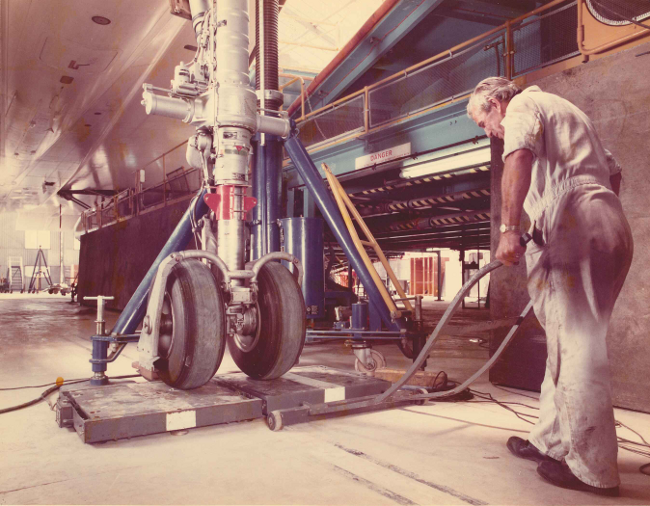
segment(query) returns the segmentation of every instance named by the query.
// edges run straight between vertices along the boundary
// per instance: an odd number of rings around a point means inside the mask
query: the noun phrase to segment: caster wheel
[[[274,431],[278,431],[282,430],[283,426],[282,416],[280,412],[276,410],[267,415],[267,424],[270,430]]]
[[[373,372],[378,369],[382,368],[386,366],[386,361],[383,355],[379,352],[373,349],[370,350],[371,358],[371,364],[367,366],[361,362],[358,358],[355,361],[355,371],[363,373],[369,373]]]
[[[178,263],[172,270],[168,279],[162,310],[158,351],[160,358],[155,365],[161,379],[167,384],[175,388],[187,390],[199,387],[211,380],[218,368],[224,356],[226,328],[225,306],[221,290],[218,289],[208,266],[198,260],[190,259]]]
[[[268,262],[261,269],[258,276],[257,326],[252,335],[242,335],[232,334],[228,336],[228,347],[232,358],[241,371],[253,379],[268,380],[279,378],[293,367],[302,352],[306,334],[306,310],[301,290],[291,272],[281,264],[276,262]]]

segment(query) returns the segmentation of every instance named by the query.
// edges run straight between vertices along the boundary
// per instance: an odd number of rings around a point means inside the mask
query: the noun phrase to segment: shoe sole
[[[582,482],[576,478],[576,482],[568,483],[559,483],[547,475],[538,466],[537,470],[538,474],[547,482],[555,486],[569,490],[573,490],[592,493],[598,495],[609,497],[620,497],[620,492],[619,487],[609,488],[600,488],[591,486]]]
[[[512,454],[518,458],[526,460],[532,461],[538,464],[542,462],[549,461],[556,461],[550,457],[546,456],[539,457],[531,456],[523,456],[516,452],[516,450],[508,443],[506,446]]]

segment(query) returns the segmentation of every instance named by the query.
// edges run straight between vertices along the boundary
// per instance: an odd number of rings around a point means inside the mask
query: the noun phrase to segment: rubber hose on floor
[[[496,260],[482,268],[467,281],[456,295],[448,307],[416,359],[406,373],[384,393],[376,397],[373,403],[378,404],[387,399],[408,382],[428,357],[431,349],[446,326],[454,313],[474,284],[487,274],[504,265],[501,261]],[[484,366],[467,380],[452,390],[415,396],[414,399],[429,399],[453,396],[462,391],[493,365],[511,341],[523,321],[532,309],[532,300],[527,305],[515,324],[497,350]],[[531,240],[530,234],[524,234],[520,241],[523,247]]]

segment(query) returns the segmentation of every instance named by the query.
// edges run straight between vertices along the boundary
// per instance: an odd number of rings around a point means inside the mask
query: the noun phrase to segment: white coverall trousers
[[[607,330],[613,308],[630,266],[633,250],[632,234],[618,198],[612,191],[598,184],[585,184],[575,187],[556,197],[544,210],[535,223],[542,235],[544,247],[530,241],[526,254],[529,294],[534,304],[535,313],[546,332],[548,355],[540,399],[540,418],[530,433],[529,441],[542,452],[557,460],[564,459],[575,476],[585,483],[600,488],[616,487],[620,483],[617,466],[617,446],[606,341]]]

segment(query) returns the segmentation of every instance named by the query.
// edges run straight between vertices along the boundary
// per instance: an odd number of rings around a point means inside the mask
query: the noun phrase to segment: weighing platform
[[[128,382],[97,386],[71,386],[62,388],[56,406],[56,418],[60,427],[73,427],[84,443],[94,443],[159,433],[261,418],[276,410],[296,408],[310,404],[318,404],[380,394],[391,386],[390,382],[354,372],[341,371],[323,366],[295,367],[281,378],[270,381],[253,380],[243,373],[233,373],[216,376],[204,386],[191,390],[176,390],[161,382]]]

